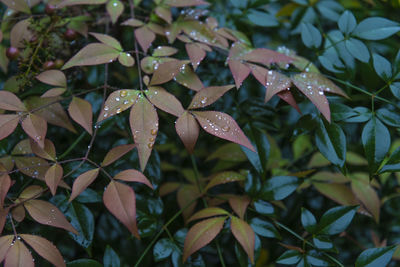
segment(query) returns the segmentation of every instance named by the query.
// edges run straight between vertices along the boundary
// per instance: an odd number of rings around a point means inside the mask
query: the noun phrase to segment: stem
[[[16,231],[16,230],[12,217],[11,213],[8,214],[10,215],[8,215],[12,226],[13,232],[15,237],[19,236],[18,235]]]
[[[74,142],[70,147],[69,145],[69,148],[61,155],[60,156],[58,159],[60,160],[68,155],[78,144],[84,137],[86,135],[86,131],[84,131]]]

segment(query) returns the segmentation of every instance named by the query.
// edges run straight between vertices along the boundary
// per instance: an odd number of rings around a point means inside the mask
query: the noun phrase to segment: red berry
[[[43,65],[43,69],[47,70],[55,68],[55,65],[54,61],[46,61]]]
[[[56,6],[49,4],[47,4],[45,8],[45,13],[48,15],[53,15],[55,13],[56,7]]]
[[[19,54],[19,52],[18,48],[14,47],[9,47],[6,51],[6,55],[10,60],[14,60],[18,58]]]
[[[54,62],[54,66],[56,69],[60,69],[64,64],[64,60],[60,59],[56,59]]]
[[[70,29],[69,30],[68,28],[64,34],[64,38],[69,41],[72,41],[76,39],[77,38],[77,34],[74,30]]]

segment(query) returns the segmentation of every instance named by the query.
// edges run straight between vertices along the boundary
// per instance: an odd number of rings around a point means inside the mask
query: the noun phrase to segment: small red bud
[[[74,30],[70,29],[69,30],[68,28],[64,34],[64,38],[69,41],[72,41],[76,39],[77,38],[77,34]]]
[[[43,69],[48,70],[55,68],[55,64],[54,61],[46,61],[43,65]]]
[[[18,48],[14,47],[9,47],[6,51],[6,55],[10,60],[14,60],[18,58],[19,54],[19,52]]]
[[[48,15],[52,15],[54,14],[56,10],[56,6],[55,6],[51,4],[47,4],[45,8],[45,13]]]

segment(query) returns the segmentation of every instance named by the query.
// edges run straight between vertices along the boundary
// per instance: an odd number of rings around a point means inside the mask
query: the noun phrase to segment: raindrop
[[[104,106],[104,110],[107,111],[109,110],[109,107],[108,106]]]
[[[120,101],[120,98],[118,97],[115,98],[116,101]]]
[[[121,108],[118,108],[116,111],[117,114],[121,113],[122,109],[121,111]]]
[[[152,129],[151,131],[151,135],[157,135],[157,131],[158,133],[157,129]]]
[[[319,95],[324,95],[324,92],[323,91],[319,91]]]
[[[123,97],[127,96],[127,91],[125,90],[121,90],[120,92],[120,96]],[[117,99],[117,101],[118,101],[118,100]]]
[[[150,138],[149,139],[150,142],[154,142],[155,140],[156,139],[152,137]]]
[[[221,131],[228,132],[230,129],[230,127],[226,125],[221,128],[223,130]]]
[[[35,140],[39,140],[39,141],[43,139],[41,138],[43,137],[39,136],[34,137],[37,139]]]
[[[201,100],[201,102],[203,105],[206,104],[207,100],[207,97],[203,97]]]
[[[118,4],[119,3],[115,2],[113,4],[114,7],[118,6]]]
[[[151,149],[153,148],[154,144],[152,143],[148,143],[148,148]]]
[[[126,105],[130,102],[127,100],[126,100],[122,103],[125,105]]]
[[[103,117],[107,117],[108,115],[108,113],[104,113]]]

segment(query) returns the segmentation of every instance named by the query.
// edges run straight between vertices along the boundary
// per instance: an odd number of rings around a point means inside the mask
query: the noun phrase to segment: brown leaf
[[[176,131],[189,153],[193,153],[193,151],[199,135],[199,127],[193,115],[188,112],[185,112],[176,120],[175,125]]]
[[[0,207],[0,236],[2,232],[3,231],[6,220],[9,213],[9,208],[4,209]],[[2,250],[1,245],[1,240],[0,242],[0,263],[2,260],[2,258],[1,253],[2,255],[1,248]]]
[[[220,36],[214,31],[205,24],[197,20],[185,20],[178,22],[181,28],[187,36],[188,36],[193,40],[213,46],[225,49],[228,45],[226,39]]]
[[[153,189],[153,185],[150,182],[142,173],[138,171],[133,169],[128,169],[130,170],[127,170],[120,172],[114,176],[114,179],[119,180],[131,182],[137,182],[142,183]]]
[[[176,54],[178,51],[179,50],[173,47],[165,46],[159,46],[155,49],[154,50],[152,56],[155,57],[161,57],[170,56]]]
[[[111,181],[104,192],[103,197],[103,201],[108,210],[119,220],[121,221],[136,238],[140,239],[140,238],[136,223],[136,199],[134,191],[130,186],[117,182]]]
[[[15,162],[17,169],[24,174],[33,178],[37,178],[43,180],[44,180],[45,174],[48,168],[49,168],[48,163],[47,161],[41,158],[37,157],[23,157],[17,156],[19,157],[13,157],[13,158]]]
[[[182,61],[178,60],[173,60],[171,61],[165,62],[155,66],[155,70],[152,77],[150,84],[151,85],[156,85],[160,84],[165,83],[173,79],[180,71],[184,64]]]
[[[62,95],[66,90],[66,88],[53,88],[51,89],[50,89],[40,96],[41,98],[50,97],[56,97]]]
[[[25,219],[26,215],[24,207],[21,205],[14,207],[11,211],[12,216],[14,220],[18,222],[22,222]]]
[[[0,263],[3,261],[9,249],[10,247],[11,249],[11,244],[14,238],[14,235],[5,235],[0,237]]]
[[[230,215],[230,213],[223,209],[216,207],[208,207],[210,208],[206,208],[197,212],[189,218],[187,222],[189,222],[195,220],[206,218],[222,215]]]
[[[232,182],[236,182],[245,181],[246,179],[247,178],[243,175],[239,173],[231,171],[227,171],[219,173],[215,175],[214,175],[207,185],[204,190],[206,191],[215,186]]]
[[[10,35],[10,43],[12,47],[20,48],[24,48],[25,46],[24,40],[29,42],[32,36],[32,34],[29,28],[31,25],[30,19],[24,19],[26,20],[22,20],[15,24],[11,30]],[[25,0],[19,0],[21,2]],[[14,1],[12,0],[6,0],[9,1]]]
[[[133,144],[127,144],[125,145],[120,145],[111,149],[112,150],[108,151],[101,164],[103,167],[107,166],[114,162],[123,156],[134,148],[136,146]]]
[[[119,41],[113,37],[110,36],[105,34],[90,32],[89,34],[96,38],[96,39],[102,43],[111,47],[119,51],[123,51],[123,49]]]
[[[373,217],[376,223],[379,223],[380,215],[380,210],[381,202],[377,193],[369,183],[354,179],[352,179],[351,184],[351,188],[353,192],[357,198],[365,207],[371,214]]]
[[[157,135],[158,129],[158,116],[156,111],[152,104],[143,96],[141,94],[138,99],[136,104],[132,107],[130,115],[130,125],[134,140],[138,150],[140,165],[142,172],[145,168],[151,153]]]
[[[36,235],[20,234],[21,238],[30,246],[34,249],[36,253],[37,253],[44,258],[57,267],[67,266],[66,265],[62,256],[59,251],[53,243],[42,237]]]
[[[24,202],[24,206],[32,218],[39,223],[51,226],[56,227],[62,228],[73,233],[77,235],[79,234],[75,228],[68,222],[64,215],[57,207],[50,203],[42,200],[38,200],[34,199],[36,200],[31,200]]]
[[[197,251],[211,242],[218,234],[221,230],[227,217],[218,217],[204,220],[194,225],[188,232],[185,239],[183,255],[182,257],[184,263],[188,257]]]
[[[158,108],[166,112],[178,117],[184,113],[185,111],[180,102],[174,95],[168,92],[164,89],[161,87],[149,87],[145,92],[147,97],[150,102]]]
[[[73,185],[71,195],[69,199],[69,203],[70,202],[75,198],[81,194],[97,177],[99,173],[100,169],[96,168],[85,172],[77,177],[74,182]]]
[[[0,92],[0,109],[8,110],[13,111],[26,111],[26,107],[25,106],[17,96],[13,93],[8,91],[2,90]]]
[[[148,26],[147,27],[146,25],[139,28],[138,28],[134,31],[135,37],[137,40],[143,51],[146,53],[151,44],[155,39],[156,36],[153,31],[150,30]]]
[[[244,215],[250,202],[250,198],[247,196],[236,196],[229,198],[229,203],[231,207],[239,217],[239,218],[243,219],[244,217]]]
[[[201,126],[205,131],[220,138],[225,139],[244,146],[255,152],[254,148],[248,139],[244,134],[233,118],[226,114],[221,112],[213,111],[198,111],[192,112]]]
[[[67,82],[66,77],[63,72],[62,72],[59,70],[50,70],[43,72],[37,76],[35,78],[42,82],[47,84],[63,88],[67,87]]]
[[[202,5],[209,5],[209,3],[205,1],[201,0],[164,0],[164,4],[175,7],[184,7]]]
[[[17,240],[13,241],[11,246],[7,253],[5,258],[4,267],[34,267],[34,261],[31,254],[26,246],[19,239],[15,239]]]
[[[322,183],[314,182],[313,184],[316,189],[322,194],[336,202],[342,205],[357,205],[359,204],[353,193],[348,186],[342,184],[332,183]]]
[[[269,49],[261,48],[256,48],[258,49],[254,49],[248,53],[244,54],[242,57],[243,60],[259,63],[264,64],[262,65],[270,66],[272,62],[273,63],[287,63],[287,64],[293,61],[293,58],[290,57],[286,55]]]
[[[165,7],[161,6],[157,6],[154,11],[157,15],[168,23],[170,24],[172,21],[172,16],[170,8]]]
[[[194,201],[200,197],[200,193],[198,190],[197,186],[193,185],[185,184],[184,185],[180,187],[177,193],[177,201],[180,208],[181,209],[185,208],[182,213],[183,216],[186,221],[191,215],[192,215],[197,204],[197,201]],[[186,207],[188,203],[192,202],[193,200],[193,204],[192,204],[188,207]]]
[[[42,187],[38,185],[33,185],[26,187],[20,194],[18,198],[18,199],[25,200],[31,198],[38,198],[43,192],[44,191]]]
[[[132,90],[124,89],[122,90],[117,90],[110,94],[105,102],[104,106],[100,113],[98,120],[98,122],[120,113],[130,107],[137,101],[138,95],[140,91],[136,90]]]
[[[301,76],[296,75],[296,78],[303,81],[306,80],[314,86],[317,86],[319,91],[336,94],[344,97],[349,98],[345,92],[331,81],[323,76],[322,74],[313,72],[304,72],[298,75],[300,75]]]
[[[45,139],[44,144],[44,148],[41,148],[36,142],[31,139],[29,139],[30,142],[30,146],[33,153],[42,158],[54,161],[56,160],[56,152],[55,147],[52,141],[48,139]],[[20,147],[19,147],[19,148],[23,149]]]
[[[118,0],[112,0],[107,3],[106,8],[107,12],[110,16],[112,23],[115,24],[123,12],[124,10],[124,6],[122,2]]]
[[[227,85],[225,86],[216,86],[208,87],[204,88],[197,92],[188,108],[190,109],[197,108],[202,108],[206,106],[210,105],[215,102],[220,98],[228,91],[233,88],[234,88],[234,85]]]
[[[63,169],[61,165],[56,163],[57,164],[52,165],[47,171],[45,175],[45,181],[51,192],[53,196],[56,194],[57,186],[58,188],[59,183],[63,177]]]
[[[252,264],[253,262],[254,265],[254,258],[255,238],[255,234],[253,230],[246,222],[241,219],[234,216],[232,216],[231,219],[231,230],[233,234],[236,239],[241,245],[242,247],[249,257]]]
[[[69,106],[68,111],[72,119],[80,125],[91,135],[92,135],[92,107],[91,103],[83,99],[74,96]]]
[[[120,24],[124,26],[139,27],[144,25],[144,23],[142,21],[135,19],[132,18],[127,20]]]
[[[12,133],[13,133],[17,126],[19,121],[19,116],[15,114],[0,114],[0,140],[4,139]]]
[[[266,102],[270,100],[273,96],[274,95],[278,93],[289,89],[292,85],[292,83],[290,79],[286,76],[280,73],[275,71],[269,70],[266,79],[265,88],[266,86],[266,92],[264,102]]]
[[[0,209],[2,209],[4,205],[4,201],[6,196],[8,192],[10,187],[11,187],[11,181],[10,176],[6,173],[2,173],[4,174],[0,174]]]
[[[11,156],[2,156],[4,157],[0,157],[0,164],[1,168],[0,169],[3,169],[4,166],[5,170],[5,171],[9,172],[13,170],[14,166],[14,162]],[[4,170],[0,171],[1,172]]]
[[[118,57],[118,61],[124,66],[126,67],[130,67],[134,65],[135,64],[135,60],[134,59],[130,53],[121,52]]]
[[[162,184],[159,189],[159,195],[162,197],[175,191],[181,186],[181,184],[177,182],[168,182],[163,184]]]
[[[206,55],[206,53],[200,46],[195,43],[189,43],[185,45],[186,50],[189,57],[193,66],[194,70],[196,70],[199,65]]]
[[[180,84],[192,90],[197,91],[201,90],[204,86],[201,81],[197,75],[188,64],[185,63],[179,70],[179,72],[174,78],[175,81]]]
[[[238,60],[229,60],[228,63],[230,69],[235,81],[235,84],[238,90],[240,88],[243,82],[248,76],[250,73],[251,69],[240,61]]]
[[[94,5],[103,4],[107,2],[107,0],[63,0],[63,1],[57,5],[58,10],[60,8],[62,8],[67,6],[80,5]]]
[[[23,120],[21,125],[26,134],[30,137],[42,148],[44,148],[44,142],[47,130],[47,122],[43,118],[38,116],[34,114],[28,114]]]

